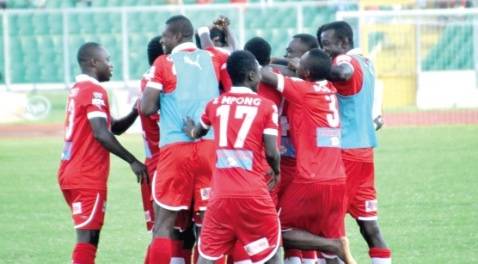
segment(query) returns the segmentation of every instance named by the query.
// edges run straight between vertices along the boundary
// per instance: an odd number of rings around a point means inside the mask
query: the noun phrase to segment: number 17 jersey
[[[217,158],[216,165],[211,184],[211,201],[217,198],[236,197],[270,197],[262,170],[264,145],[263,140],[263,135],[278,135],[278,127],[277,123],[278,113],[276,105],[271,101],[258,95],[248,88],[244,87],[232,87],[231,91],[225,93],[209,102],[201,118],[201,125],[206,128],[213,127]]]

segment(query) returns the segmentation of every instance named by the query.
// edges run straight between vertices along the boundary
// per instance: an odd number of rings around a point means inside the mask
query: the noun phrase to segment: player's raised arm
[[[354,71],[353,67],[351,67],[351,65],[346,63],[342,63],[332,67],[330,71],[329,75],[326,79],[333,82],[338,81],[348,81],[351,77],[353,75]]]
[[[261,81],[272,86],[277,87],[278,85],[279,79],[277,74],[272,71],[272,67],[268,66],[261,68],[261,73],[262,77]]]

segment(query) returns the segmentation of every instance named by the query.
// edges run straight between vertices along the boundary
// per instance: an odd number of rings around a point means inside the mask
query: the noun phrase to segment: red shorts
[[[296,172],[296,159],[294,158],[285,157],[281,157],[280,171],[280,181],[278,189],[278,193],[279,201],[287,187],[289,186],[295,176]]]
[[[345,184],[328,184],[319,182],[305,183],[296,183],[292,182],[286,190],[280,201],[281,210],[280,217],[282,228],[284,232],[291,229],[299,229],[306,230],[313,234],[322,236],[326,238],[338,238],[345,235],[345,227],[344,223],[345,213],[345,194],[346,188]]]
[[[265,262],[274,256],[280,245],[280,225],[276,210],[269,196],[266,198],[219,198],[209,202],[199,240],[199,252],[202,257],[211,260],[216,260],[220,258],[225,254],[231,253],[237,240],[245,247],[243,246],[253,262]]]
[[[192,201],[194,211],[205,210],[209,197],[211,176],[215,165],[215,143],[210,140],[203,140],[197,142],[171,145],[161,148],[161,154],[158,161],[157,170],[153,180],[153,197],[155,202],[160,206],[171,211],[188,210],[191,206]]]
[[[373,162],[363,162],[347,160],[343,160],[347,177],[346,208],[347,212],[355,219],[360,220],[377,220],[377,203],[376,192],[374,182],[374,166]]]
[[[105,190],[81,189],[65,189],[67,190],[62,190],[64,197],[72,213],[72,217],[74,222],[74,226],[76,229],[89,230],[101,230],[104,220],[106,207],[107,191]]]

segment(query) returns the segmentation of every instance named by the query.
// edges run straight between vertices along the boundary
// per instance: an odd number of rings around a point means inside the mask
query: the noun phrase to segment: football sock
[[[154,238],[151,247],[149,256],[150,262],[150,264],[159,264],[170,263],[172,255],[172,243],[171,239],[162,237],[156,237],[158,238]]]
[[[391,251],[390,249],[378,248],[371,248],[369,251],[369,255],[372,261],[372,264],[390,264],[392,263],[391,258]]]
[[[315,264],[316,262],[316,255],[315,251],[302,251],[302,263],[305,264]]]
[[[301,264],[302,262],[302,254],[300,250],[290,249],[284,252],[284,264]]]
[[[194,247],[193,256],[193,263],[197,263],[198,262],[199,254],[198,247],[197,243]]]
[[[147,249],[146,255],[145,257],[144,264],[149,264],[150,262],[149,254],[150,254],[151,245],[149,245]]]
[[[215,263],[218,264],[226,264],[226,256],[221,257],[223,258],[218,259]]]
[[[317,256],[317,263],[320,264],[326,264],[325,258],[323,257],[322,252],[318,251],[316,252]]]
[[[182,249],[181,253],[184,260],[185,260],[185,264],[191,264],[192,256],[192,250],[188,249]]]
[[[181,264],[185,263],[185,259],[183,258],[182,253],[183,241],[179,240],[171,240],[171,251],[172,255],[170,264]]]
[[[94,264],[97,249],[98,248],[93,245],[89,243],[77,243],[73,251],[72,258],[72,263],[75,264]]]

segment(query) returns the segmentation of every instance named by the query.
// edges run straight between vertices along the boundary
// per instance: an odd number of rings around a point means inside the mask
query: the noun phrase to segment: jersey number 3
[[[244,146],[244,142],[248,134],[254,119],[256,116],[258,111],[257,107],[245,106],[237,106],[234,117],[236,119],[244,119],[239,130],[236,140],[234,144],[234,148],[241,148]],[[230,105],[222,105],[217,108],[216,112],[216,116],[220,117],[219,147],[227,147],[227,141],[228,143],[227,134],[229,114],[231,107]]]

